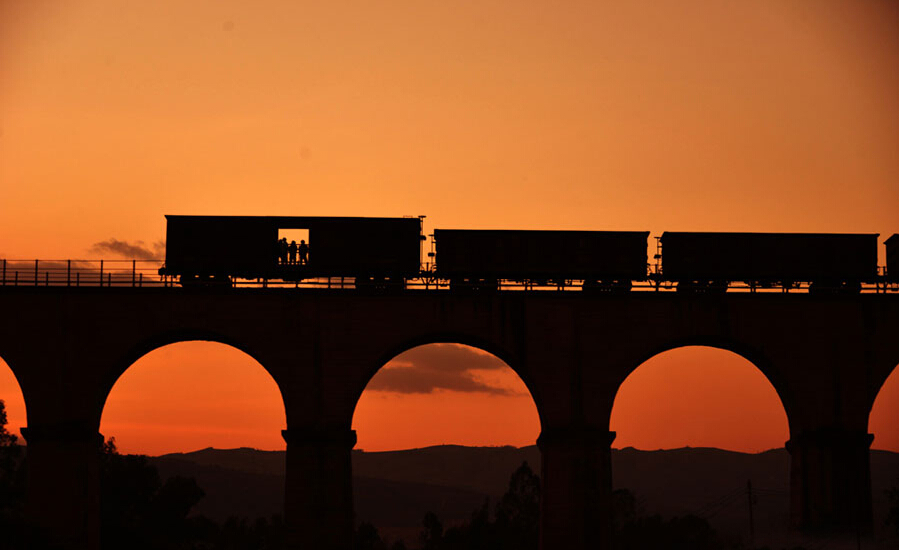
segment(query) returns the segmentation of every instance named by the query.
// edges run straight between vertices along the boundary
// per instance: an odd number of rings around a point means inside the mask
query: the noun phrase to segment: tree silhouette
[[[148,463],[147,457],[138,455],[122,455],[117,452],[114,437],[103,443],[101,451],[101,544],[103,548],[161,549],[180,548],[199,538],[197,522],[188,518],[189,511],[197,504],[204,494],[193,478],[173,477],[162,483],[155,467]]]
[[[18,439],[16,435],[10,433],[6,427],[8,420],[7,414],[5,408],[5,401],[0,399],[0,447],[8,447],[16,445]]]
[[[174,476],[162,482],[155,467],[150,464],[146,456],[119,454],[113,437],[103,442],[101,449],[101,547],[105,549],[162,550],[202,549],[207,550],[278,550],[285,547],[285,526],[280,516],[253,519],[230,517],[221,525],[205,517],[191,515],[191,511],[205,494],[193,478]]]
[[[720,550],[743,547],[737,541],[722,540],[705,519],[694,515],[664,519],[661,515],[643,516],[637,509],[635,495],[626,489],[617,489],[612,494],[613,538],[613,549],[618,550],[641,550],[645,548],[665,548],[675,550]]]
[[[439,550],[443,548],[443,526],[436,514],[429,511],[425,515],[422,523],[423,529],[420,535],[420,541],[422,550]]]
[[[637,514],[637,507],[635,495],[626,489],[617,489],[612,492],[612,509],[613,531],[621,531],[626,524],[635,522]]]
[[[357,529],[354,538],[354,550],[387,550],[387,546],[381,537],[376,527],[367,522],[362,522]]]
[[[391,545],[387,538],[382,538],[375,526],[368,522],[361,522],[355,533],[353,550],[406,550],[405,543],[401,540],[396,541]]]
[[[536,550],[538,543],[538,537],[540,481],[525,461],[512,475],[509,482],[509,488],[495,508],[495,520],[491,521],[489,511],[489,501],[485,501],[481,507],[473,511],[468,522],[445,529],[435,513],[429,511],[424,515],[419,541],[423,550]]]
[[[513,548],[525,550],[537,548],[540,510],[540,478],[531,469],[526,461],[511,475],[508,490],[499,501],[495,511],[497,535],[502,548]]]

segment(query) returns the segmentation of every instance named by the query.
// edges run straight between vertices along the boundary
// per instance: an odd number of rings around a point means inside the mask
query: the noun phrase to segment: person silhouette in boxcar
[[[286,238],[281,238],[278,242],[278,257],[281,264],[286,264],[288,260],[288,244]]]
[[[304,264],[308,263],[308,246],[305,242],[305,240],[301,240],[298,249],[299,256],[299,260],[300,264]]]
[[[290,265],[296,263],[297,253],[298,248],[295,240],[292,240],[288,248],[289,260]]]

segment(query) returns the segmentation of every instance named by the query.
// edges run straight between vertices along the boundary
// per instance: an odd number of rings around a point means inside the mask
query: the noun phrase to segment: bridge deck
[[[165,263],[161,260],[11,260],[1,259],[0,264],[0,287],[33,287],[37,286],[70,287],[103,287],[166,288],[181,287],[175,277],[159,275],[159,270]],[[234,279],[227,284],[239,288],[282,288],[355,289],[354,279],[349,277],[311,278],[303,281],[286,281],[275,279]],[[498,290],[521,291],[583,291],[582,280],[570,280],[561,285],[538,285],[513,281],[499,281]],[[406,281],[405,288],[412,290],[450,290],[449,281],[437,278],[426,264],[420,277]],[[777,287],[753,287],[744,283],[730,283],[726,292],[771,293],[807,293],[810,287],[804,283],[798,283],[789,288]],[[672,292],[677,290],[672,282],[660,281],[654,273],[649,280],[633,282],[632,292]],[[876,281],[862,284],[861,293],[884,293],[899,292],[899,281],[880,276]]]

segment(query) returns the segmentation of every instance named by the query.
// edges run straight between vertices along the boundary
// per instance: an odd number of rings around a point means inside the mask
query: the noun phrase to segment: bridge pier
[[[544,429],[537,441],[542,457],[542,472],[540,548],[546,550],[561,548],[570,549],[611,549],[612,532],[611,517],[611,444],[616,434],[607,430],[584,426],[568,426]]]
[[[874,437],[865,430],[851,431],[841,428],[827,428],[800,432],[785,444],[791,456],[790,490],[791,520],[794,527],[811,534],[822,533],[867,534],[872,530],[872,502],[870,468],[870,446]]]
[[[31,531],[28,537],[39,537],[44,540],[30,542],[38,546],[44,542],[48,547],[76,550],[98,550],[100,546],[100,534],[99,455],[103,437],[99,433],[80,424],[67,424],[31,425],[21,431],[27,443],[27,490],[25,512]]]
[[[351,452],[356,442],[356,434],[353,430],[336,428],[299,427],[281,431],[287,444],[286,465],[285,519],[287,531],[287,549],[352,550],[354,525],[352,482]]]

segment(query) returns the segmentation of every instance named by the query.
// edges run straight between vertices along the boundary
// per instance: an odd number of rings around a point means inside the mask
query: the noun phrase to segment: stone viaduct
[[[16,374],[26,401],[28,427],[22,431],[28,444],[27,514],[32,522],[64,548],[95,549],[99,547],[98,432],[104,403],[117,378],[139,357],[160,346],[186,340],[208,340],[232,345],[256,359],[277,382],[285,403],[287,455],[285,510],[290,548],[351,549],[353,518],[350,454],[356,440],[351,424],[355,405],[373,374],[392,357],[419,344],[459,342],[494,353],[518,373],[532,393],[541,420],[542,483],[541,546],[544,550],[609,548],[611,479],[609,419],[615,394],[629,373],[655,354],[684,345],[706,345],[730,350],[750,360],[773,383],[788,416],[792,523],[797,529],[854,531],[871,523],[868,415],[880,387],[899,362],[899,295],[816,296],[805,294],[730,293],[712,296],[635,292],[625,295],[514,291],[462,294],[446,291],[411,291],[379,295],[347,290],[260,289],[0,288],[0,355]]]

